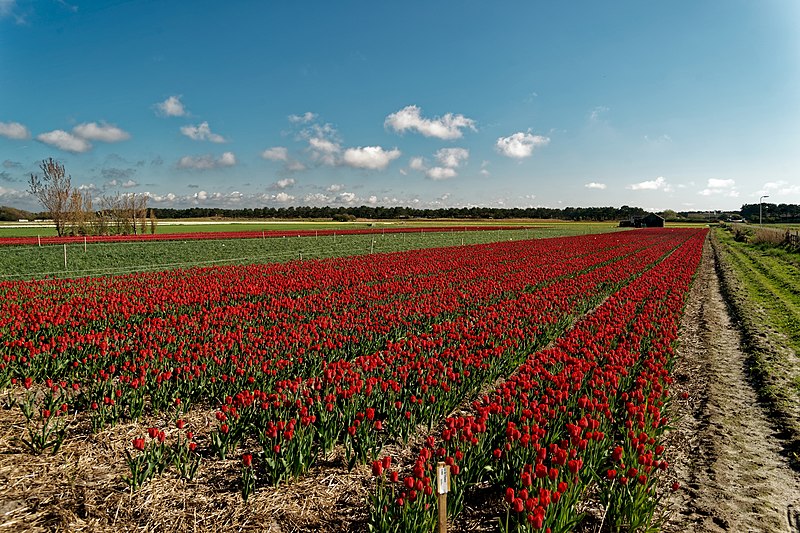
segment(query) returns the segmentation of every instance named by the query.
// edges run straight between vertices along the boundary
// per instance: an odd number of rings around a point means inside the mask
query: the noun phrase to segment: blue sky
[[[61,160],[74,182],[98,198],[118,192],[149,193],[152,207],[220,206],[359,205],[548,207],[634,205],[654,210],[735,209],[767,193],[774,202],[800,203],[800,2],[794,0],[622,1],[596,2],[470,1],[294,2],[0,0],[0,204],[35,208],[24,181],[44,157]]]

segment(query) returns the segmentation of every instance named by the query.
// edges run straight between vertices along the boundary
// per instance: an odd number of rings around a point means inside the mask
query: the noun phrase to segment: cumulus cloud
[[[789,182],[782,180],[764,183],[762,190],[758,191],[757,195],[775,195],[779,196],[796,195],[800,195],[800,184],[790,184]]]
[[[458,174],[456,172],[453,168],[441,167],[433,167],[425,171],[426,176],[430,179],[435,181],[449,179],[454,177]]]
[[[203,140],[215,143],[222,143],[226,142],[225,138],[220,135],[211,132],[208,122],[203,122],[196,126],[189,125],[181,127],[180,130],[182,134],[194,140],[203,141]]]
[[[280,192],[276,194],[271,198],[278,202],[285,203],[293,201],[296,198],[292,195],[288,194],[285,192]]]
[[[729,197],[735,198],[739,196],[739,192],[735,189],[735,180],[731,179],[723,179],[711,178],[707,180],[706,188],[697,193],[703,196],[723,195]]]
[[[334,166],[338,163],[338,157],[341,151],[341,146],[336,142],[324,137],[317,136],[308,138],[309,148],[313,159],[323,164]]]
[[[178,197],[174,193],[170,192],[162,195],[158,195],[147,192],[149,193],[146,193],[150,199],[154,202],[158,203],[171,202],[175,201]]]
[[[131,188],[135,187],[139,185],[138,182],[135,181],[131,179],[127,180],[120,185],[124,188]]]
[[[325,189],[329,192],[337,192],[342,191],[346,188],[344,184],[333,184],[328,187]]]
[[[78,125],[73,128],[73,133],[81,138],[92,141],[98,141],[110,143],[118,142],[130,139],[130,134],[115,125],[103,123],[89,122],[91,123],[83,123]]]
[[[30,132],[27,127],[20,123],[16,122],[0,122],[0,135],[11,139],[22,140],[30,138]]]
[[[187,112],[184,105],[181,101],[181,96],[177,95],[168,97],[165,101],[156,104],[157,113],[163,116],[176,117],[186,116]]]
[[[498,138],[495,145],[498,152],[504,156],[517,159],[521,159],[529,157],[533,154],[535,148],[549,144],[550,140],[548,137],[532,134],[530,130],[527,132],[518,132],[506,137],[502,137]]]
[[[84,153],[90,150],[93,146],[86,139],[62,130],[54,130],[49,132],[43,133],[36,137],[38,141],[55,147],[61,150],[74,153]]]
[[[397,148],[386,150],[379,146],[366,146],[346,149],[344,153],[343,160],[344,164],[355,168],[359,168],[375,170],[383,170],[388,167],[391,161],[400,157],[401,153]]]
[[[295,185],[295,180],[291,178],[284,178],[286,179],[281,179],[276,182],[275,181],[274,187],[278,189],[284,189],[289,188]]]
[[[214,159],[212,155],[192,156],[185,156],[180,159],[177,164],[178,168],[187,169],[205,170],[217,168],[234,166],[236,163],[236,156],[231,152],[224,152],[218,159]]]
[[[441,166],[453,169],[458,168],[462,163],[467,161],[469,157],[469,150],[462,148],[443,148],[436,152],[435,156]]]
[[[421,171],[425,170],[425,165],[423,157],[412,157],[408,166],[413,170]]]
[[[434,156],[438,164],[430,168],[424,158],[420,157],[412,157],[409,163],[409,168],[417,171],[424,172],[426,177],[435,181],[449,179],[457,176],[457,169],[469,159],[469,150],[462,148],[444,148],[437,151]]]
[[[584,184],[585,188],[603,190],[607,188],[607,185],[603,183],[593,182],[589,182],[591,183]]]
[[[663,176],[659,176],[654,180],[644,181],[628,185],[626,188],[630,190],[660,190],[666,192],[672,191],[672,188],[667,181]]]
[[[398,111],[387,116],[384,123],[385,127],[402,134],[407,130],[416,131],[427,137],[433,137],[446,140],[462,138],[464,129],[470,129],[476,132],[475,121],[460,114],[447,113],[443,116],[430,119],[421,116],[422,109],[415,105],[409,105]]]
[[[288,152],[287,148],[278,146],[266,149],[260,154],[263,159],[274,161],[284,161],[284,162],[288,160]]]
[[[307,124],[313,122],[317,117],[316,113],[307,112],[301,115],[297,115],[293,114],[288,117],[289,122],[296,124]]]

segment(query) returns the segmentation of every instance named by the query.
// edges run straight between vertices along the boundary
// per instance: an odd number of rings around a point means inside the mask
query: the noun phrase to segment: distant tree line
[[[787,222],[800,222],[800,205],[796,204],[784,204],[764,203],[761,205],[764,222],[774,223]],[[745,219],[752,222],[759,220],[759,203],[753,204],[744,204],[741,209],[741,216]]]
[[[481,207],[459,208],[419,209],[408,207],[363,206],[355,207],[331,207],[291,206],[276,208],[271,207],[230,209],[197,207],[183,209],[167,208],[154,208],[155,215],[161,219],[201,218],[304,219],[334,219],[345,220],[349,217],[373,219],[429,218],[472,219],[503,219],[526,218],[572,220],[579,221],[604,221],[617,220],[646,215],[646,211],[637,207],[623,206],[619,208],[611,207],[568,207],[561,209],[539,207],[533,208],[503,208]]]

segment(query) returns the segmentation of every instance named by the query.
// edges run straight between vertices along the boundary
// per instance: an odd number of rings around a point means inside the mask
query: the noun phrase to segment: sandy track
[[[669,437],[674,473],[684,488],[671,496],[672,514],[663,531],[723,531],[800,532],[800,479],[784,456],[781,442],[747,377],[746,354],[742,351],[740,335],[732,323],[721,291],[710,246],[707,241],[702,263],[688,302],[683,322],[678,362],[674,372],[676,398],[681,398],[681,393],[688,393],[688,398],[678,399],[675,408],[677,418],[676,427]]]

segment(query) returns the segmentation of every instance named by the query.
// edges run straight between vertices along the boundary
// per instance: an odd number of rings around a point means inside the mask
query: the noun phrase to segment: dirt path
[[[800,479],[783,455],[780,441],[764,410],[758,403],[756,393],[747,378],[746,357],[740,347],[740,336],[731,321],[721,293],[712,251],[707,241],[701,266],[691,293],[684,318],[678,362],[675,369],[676,411],[679,418],[667,449],[673,448],[673,472],[684,487],[671,496],[672,515],[664,527],[666,532],[701,531],[800,532]]]

